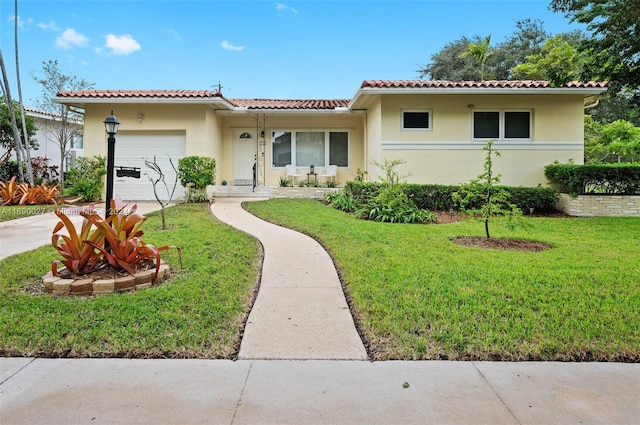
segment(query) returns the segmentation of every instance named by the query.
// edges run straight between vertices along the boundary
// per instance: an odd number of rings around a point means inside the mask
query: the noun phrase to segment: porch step
[[[271,187],[267,186],[256,186],[254,191],[251,185],[246,186],[244,185],[228,185],[226,186],[215,186],[212,192],[213,197],[227,197],[268,198],[270,197]]]

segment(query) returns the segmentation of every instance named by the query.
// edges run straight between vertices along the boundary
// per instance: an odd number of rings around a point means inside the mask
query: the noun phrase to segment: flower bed
[[[148,288],[154,285],[159,285],[170,277],[170,268],[168,264],[161,261],[157,276],[155,277],[156,272],[155,268],[138,271],[132,275],[128,274],[117,277],[95,276],[96,277],[85,276],[81,276],[77,278],[66,277],[64,268],[58,271],[58,276],[53,276],[53,272],[49,272],[42,277],[43,292],[55,296],[84,296],[131,292]]]

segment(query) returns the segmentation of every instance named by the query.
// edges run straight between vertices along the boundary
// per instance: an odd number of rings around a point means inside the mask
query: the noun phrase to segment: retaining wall
[[[271,187],[270,198],[298,198],[319,199],[323,199],[330,193],[338,191],[338,188],[309,187]]]
[[[571,196],[567,194],[560,194],[560,198],[556,208],[572,216],[636,216],[640,217],[640,195],[585,195]]]

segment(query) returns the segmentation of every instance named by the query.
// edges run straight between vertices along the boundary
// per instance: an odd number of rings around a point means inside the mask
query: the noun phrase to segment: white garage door
[[[170,165],[169,156],[177,170],[179,159],[185,156],[186,137],[184,132],[178,133],[168,133],[117,134],[116,139],[114,163],[116,171],[119,166],[130,167],[138,167],[141,172],[141,179],[126,177],[117,177],[117,171],[114,172],[114,195],[124,200],[155,200],[152,183],[146,173],[153,177],[157,178],[157,174],[144,165],[144,158],[152,161],[155,155],[156,161],[165,174],[165,179],[170,191],[176,178],[176,173]],[[184,196],[184,189],[179,182],[172,200],[176,201]],[[157,186],[158,194],[162,200],[166,200],[168,195],[163,185],[160,182]]]

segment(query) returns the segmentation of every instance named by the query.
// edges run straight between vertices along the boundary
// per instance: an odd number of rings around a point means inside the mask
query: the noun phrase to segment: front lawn
[[[167,224],[172,228],[160,231],[160,213],[152,213],[143,227],[145,241],[157,245],[176,245],[182,247],[184,268],[180,268],[176,250],[164,251],[163,256],[173,269],[173,278],[162,285],[132,293],[85,297],[55,298],[49,295],[30,293],[30,289],[50,268],[50,263],[59,256],[51,246],[44,247],[0,261],[0,356],[83,357],[233,358],[239,346],[242,327],[252,299],[260,268],[260,246],[256,240],[213,219],[207,204],[186,204],[167,209]]]
[[[433,225],[399,225],[360,220],[316,201],[304,200],[271,200],[246,204],[249,211],[270,221],[299,230],[319,240],[332,255],[339,269],[359,327],[373,359],[562,360],[640,361],[640,218],[527,218],[533,228],[511,232],[496,226],[492,228],[495,237],[512,237],[550,243],[554,248],[541,252],[500,251],[461,246],[450,242],[453,237],[470,235],[483,236],[482,222],[472,221]]]

